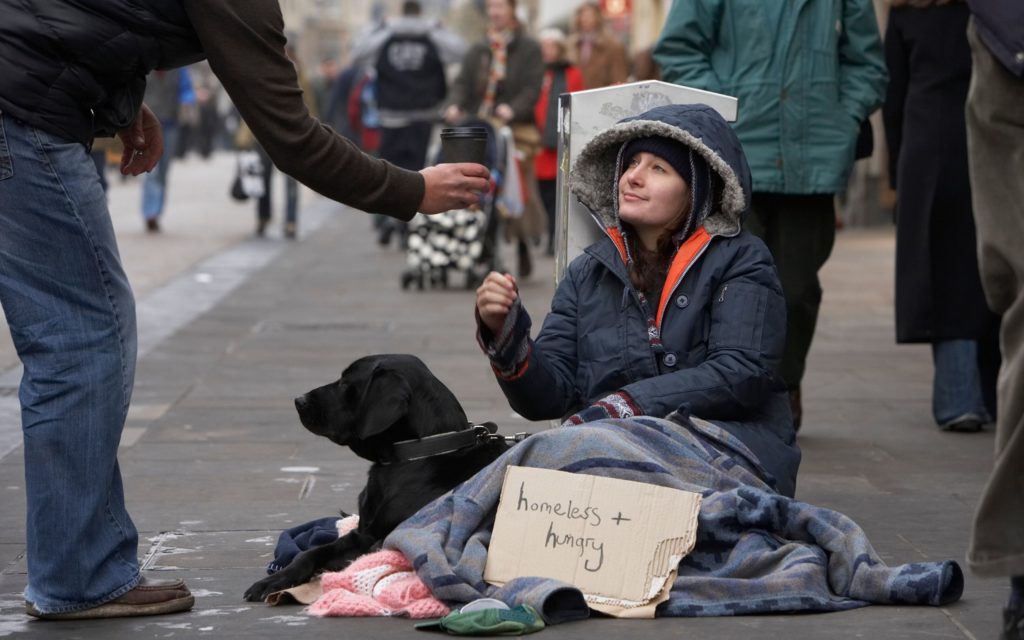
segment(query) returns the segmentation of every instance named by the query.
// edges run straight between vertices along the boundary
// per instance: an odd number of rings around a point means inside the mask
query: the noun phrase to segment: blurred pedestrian
[[[331,89],[340,71],[338,62],[332,55],[322,59],[319,64],[315,76],[311,78],[310,83],[318,116],[326,125],[335,126],[325,116],[330,98]]]
[[[256,150],[260,156],[263,173],[263,192],[256,200],[256,234],[259,238],[264,236],[273,216],[273,198],[274,166],[272,158],[252,135],[247,126],[243,122],[239,131],[239,136],[248,140],[244,147]],[[293,240],[297,238],[298,228],[299,184],[297,180],[287,173],[283,173],[285,192],[285,218],[283,228],[283,235],[286,239]],[[295,66],[299,86],[302,91],[303,102],[313,117],[317,117],[314,92],[303,71],[295,50],[291,45],[286,45],[285,53]]]
[[[994,467],[979,502],[967,557],[970,568],[981,577],[1010,577],[1011,592],[1003,617],[1002,640],[1024,640],[1024,250],[1024,132],[1024,4],[1017,0],[968,0],[973,14],[967,33],[974,61],[966,108],[968,153],[981,278],[988,304],[993,311],[1002,315],[1000,338],[1002,361],[998,391]]]
[[[140,576],[137,531],[126,509],[117,453],[135,379],[137,332],[134,299],[120,260],[107,205],[88,148],[94,137],[118,135],[124,144],[121,173],[137,175],[154,169],[164,148],[159,118],[142,101],[148,72],[179,67],[205,58],[276,165],[322,194],[354,207],[384,212],[403,218],[473,205],[488,184],[488,171],[479,164],[447,164],[411,172],[371,158],[312,118],[302,103],[294,66],[284,54],[283,16],[276,0],[133,0],[129,5],[107,0],[56,1],[26,4],[17,0],[0,0],[0,275],[0,300],[24,371],[19,392],[24,437],[27,561],[26,611],[32,616],[54,620],[161,614],[188,610],[195,601],[182,580],[157,580]]]
[[[375,93],[375,71],[366,65],[353,63],[341,71],[332,86],[327,108],[326,122],[351,140],[365,153],[377,156],[379,148],[379,121]],[[377,214],[376,219],[383,217]]]
[[[190,66],[189,71],[196,99],[196,112],[197,122],[192,135],[189,146],[199,153],[200,157],[204,159],[209,159],[218,141],[222,125],[219,110],[220,95],[222,91],[219,83],[205,62]]]
[[[693,0],[673,4],[653,53],[666,82],[737,96],[741,108],[734,126],[744,148],[753,176],[752,212],[746,227],[765,240],[777,264],[787,303],[787,341],[780,372],[789,390],[795,426],[802,422],[801,384],[823,294],[817,274],[831,253],[835,237],[835,194],[846,188],[862,123],[881,104],[887,75],[872,0],[809,0],[800,4],[784,2]]]
[[[329,87],[326,102],[323,110],[320,114],[322,121],[347,138],[359,144],[356,128],[350,123],[348,115],[348,103],[350,94],[362,69],[360,65],[350,64],[339,72]]]
[[[574,17],[574,31],[571,35],[569,44],[570,58],[581,71],[585,89],[599,88],[626,82],[629,74],[629,60],[624,47],[617,37],[606,28],[599,3],[594,2],[586,2],[577,8]]]
[[[155,168],[144,176],[142,191],[142,213],[147,231],[153,233],[160,232],[160,220],[166,201],[169,170],[174,159],[179,137],[179,119],[185,105],[195,105],[195,96],[189,74],[185,68],[153,71],[147,79],[144,101],[158,118],[163,136],[164,147],[167,151],[159,160]]]
[[[380,128],[379,156],[403,169],[418,170],[424,167],[434,125],[440,121],[448,90],[447,85],[446,67],[459,61],[466,51],[466,45],[462,38],[438,23],[422,17],[419,0],[405,0],[402,5],[402,15],[386,22],[382,28],[374,31],[353,46],[352,55],[354,63],[372,66],[376,73],[376,97]],[[403,246],[408,232],[406,222],[389,218],[380,225],[379,243],[387,246],[393,233],[398,232]]]
[[[471,46],[464,57],[459,73],[453,84],[445,119],[452,124],[458,122],[468,115],[494,120],[499,124],[511,127],[524,184],[528,194],[524,211],[517,217],[506,220],[506,235],[517,244],[518,274],[525,278],[532,272],[532,265],[529,244],[540,239],[546,224],[533,172],[533,158],[539,148],[540,134],[534,119],[534,107],[539,96],[543,79],[544,67],[539,43],[528,35],[516,16],[516,0],[486,0],[488,25],[486,39]]]
[[[538,36],[545,68],[540,96],[535,107],[535,118],[541,134],[540,148],[535,160],[535,170],[539,192],[548,219],[548,239],[546,253],[550,256],[554,255],[555,222],[557,201],[558,137],[558,104],[559,94],[583,90],[584,86],[580,70],[568,61],[566,35],[558,28],[549,28],[542,30]]]
[[[655,80],[661,80],[661,75],[660,70],[653,56],[653,44],[640,50],[633,56],[630,79],[634,81]]]
[[[979,275],[968,171],[964,109],[971,72],[971,57],[966,35],[969,10],[964,0],[892,0],[884,43],[890,77],[883,112],[890,159],[890,180],[897,193],[896,281],[895,300],[897,343],[930,342],[935,367],[932,396],[933,416],[941,430],[976,431],[993,419],[998,360],[998,318],[987,308]]]

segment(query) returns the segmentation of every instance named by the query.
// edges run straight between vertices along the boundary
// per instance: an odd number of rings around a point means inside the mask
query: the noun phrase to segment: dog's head
[[[350,447],[358,456],[375,461],[386,455],[392,443],[467,428],[468,420],[460,404],[448,388],[436,378],[419,358],[409,355],[384,354],[359,358],[344,370],[339,380],[317,388],[295,399],[295,405],[303,426],[315,434],[325,436],[337,444]]]

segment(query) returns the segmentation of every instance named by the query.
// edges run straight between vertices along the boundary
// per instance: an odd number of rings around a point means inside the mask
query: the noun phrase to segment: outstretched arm
[[[423,206],[433,212],[466,206],[468,192],[482,190],[480,171],[443,170],[444,178],[429,182],[421,173],[405,170],[365,154],[352,142],[339,135],[312,117],[303,101],[295,66],[284,53],[285,40],[283,19],[277,0],[185,0],[185,8],[207,54],[212,69],[220,80],[242,116],[277,167],[323,195],[356,208],[408,220]]]

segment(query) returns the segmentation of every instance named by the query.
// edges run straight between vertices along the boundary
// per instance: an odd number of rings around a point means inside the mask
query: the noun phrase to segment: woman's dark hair
[[[681,213],[658,239],[656,248],[652,251],[645,249],[639,241],[637,235],[627,222],[622,225],[627,229],[632,260],[629,266],[629,274],[631,282],[637,290],[646,294],[657,289],[659,293],[667,273],[673,255],[677,247],[675,236],[686,220],[685,211]]]

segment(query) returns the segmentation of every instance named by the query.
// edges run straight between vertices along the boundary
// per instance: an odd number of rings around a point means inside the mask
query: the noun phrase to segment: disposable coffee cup
[[[488,133],[486,128],[482,127],[465,126],[445,128],[441,130],[441,160],[446,163],[460,163],[465,162],[485,165]]]

